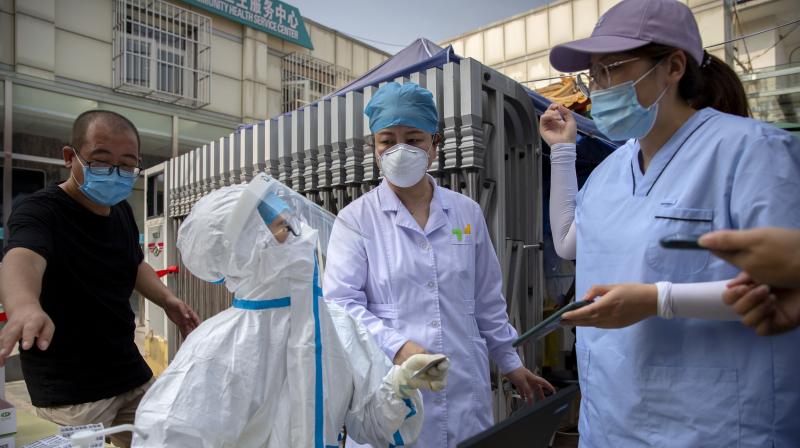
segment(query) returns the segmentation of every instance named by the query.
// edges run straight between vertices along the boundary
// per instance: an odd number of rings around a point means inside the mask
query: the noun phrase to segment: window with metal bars
[[[292,53],[285,56],[282,61],[282,78],[283,112],[289,112],[315,102],[347,84],[353,79],[349,70],[302,53]]]
[[[211,35],[212,27],[210,18],[170,3],[158,0],[115,0],[114,6],[113,75],[113,87],[119,91],[194,108],[199,108],[209,104],[211,89]]]

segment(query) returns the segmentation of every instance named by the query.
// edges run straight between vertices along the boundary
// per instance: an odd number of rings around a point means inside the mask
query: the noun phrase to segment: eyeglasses
[[[87,167],[90,172],[97,175],[110,175],[114,172],[115,168],[121,177],[132,178],[138,177],[141,172],[141,168],[137,166],[121,165],[115,165],[100,161],[87,161],[80,156],[75,148],[71,148],[82,165]]]
[[[591,89],[593,86],[597,86],[601,89],[605,89],[611,87],[611,72],[620,66],[625,64],[631,62],[641,59],[640,57],[635,57],[608,64],[596,63],[591,66],[588,73],[580,73],[577,77],[577,85],[582,94],[588,98],[590,97]]]

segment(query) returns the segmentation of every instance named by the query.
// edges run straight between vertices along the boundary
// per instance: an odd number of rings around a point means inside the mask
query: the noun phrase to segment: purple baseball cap
[[[701,65],[703,57],[703,47],[697,24],[691,10],[685,5],[676,0],[623,0],[600,17],[590,37],[555,46],[550,53],[550,62],[553,67],[562,72],[573,72],[588,69],[590,65],[591,54],[616,53],[634,49],[653,43],[674,47],[685,51]]]

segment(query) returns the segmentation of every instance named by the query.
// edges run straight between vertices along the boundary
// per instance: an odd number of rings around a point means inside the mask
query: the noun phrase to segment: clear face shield
[[[257,211],[263,222],[277,242],[281,244],[286,242],[290,236],[296,237],[301,236],[303,230],[301,224],[301,220],[285,200],[273,192],[266,194],[257,205]]]
[[[328,244],[333,226],[337,220],[346,228],[357,233],[354,228],[323,208],[264,173],[260,173],[252,179],[239,198],[225,227],[225,239],[235,248],[242,239],[252,240],[253,232],[264,231],[268,246],[290,245],[306,239],[315,230],[318,236],[317,250],[321,260],[326,256]]]

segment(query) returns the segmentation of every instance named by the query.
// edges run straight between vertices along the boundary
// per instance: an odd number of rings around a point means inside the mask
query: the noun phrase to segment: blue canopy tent
[[[434,67],[440,67],[449,62],[459,62],[462,58],[454,53],[452,46],[443,48],[424,38],[420,38],[361,77],[325,97],[341,96],[352,90],[358,90],[370,85],[374,85]],[[618,145],[605,137],[598,131],[593,121],[573,112],[578,127],[577,158],[576,168],[581,186],[593,169],[603,161]],[[545,111],[552,101],[530,89],[525,88],[539,117]],[[549,195],[549,183],[550,176],[549,163],[544,163],[543,168],[543,179],[545,210],[546,217]],[[546,143],[542,142],[544,157],[549,157],[550,150]],[[549,233],[549,222],[545,222],[545,231]]]
[[[369,71],[364,75],[325,97],[325,99],[335,96],[343,95],[352,90],[358,90],[370,85],[374,85],[434,67],[440,67],[449,62],[459,62],[462,58],[454,53],[452,46],[443,48],[424,38],[419,38],[407,47]],[[574,114],[577,122],[579,132],[583,135],[598,140],[610,151],[617,146],[599,132],[591,120],[578,114]],[[530,89],[525,88],[538,114],[544,113],[551,101]]]
[[[453,52],[452,46],[443,48],[424,38],[419,38],[410,45],[397,53],[392,57],[375,67],[362,76],[325,97],[325,99],[335,96],[343,95],[352,90],[359,90],[371,85],[375,85],[417,72],[423,71],[433,67],[440,67],[449,62],[457,62],[462,59]]]
[[[434,67],[440,67],[449,62],[459,62],[462,58],[454,53],[452,46],[443,48],[424,38],[420,38],[364,75],[324,98],[343,95],[352,90],[358,90],[370,85],[374,85]],[[577,169],[581,185],[592,169],[597,165],[618,146],[601,134],[591,120],[578,114],[573,113],[576,120],[579,134],[577,151],[578,155]],[[552,101],[530,89],[525,88],[538,115],[543,114]],[[549,195],[549,164],[544,164],[545,194],[545,200]],[[549,147],[543,142],[545,156],[549,156]]]
[[[450,62],[459,62],[462,58],[454,53],[452,46],[443,48],[424,38],[420,38],[393,56],[353,81],[323,98],[328,99],[335,96],[344,96],[347,92],[389,81],[434,67],[441,67]],[[578,160],[577,165],[579,180],[581,184],[592,170],[597,165],[618,146],[599,132],[591,119],[572,113],[576,120],[579,135],[577,145]],[[538,93],[523,86],[531,100],[535,110],[539,116],[545,112],[551,101]],[[549,193],[549,163],[545,165],[545,193]],[[544,155],[549,157],[549,147],[542,141]],[[239,127],[247,129],[248,125],[243,125]]]
[[[347,92],[389,81],[434,67],[441,67],[450,62],[458,62],[464,59],[454,53],[452,46],[443,48],[424,38],[419,38],[390,58],[338,90],[323,98],[328,99],[335,96],[344,96]],[[582,185],[592,170],[604,160],[618,145],[601,134],[597,129],[592,120],[573,112],[578,131],[576,168],[579,184]],[[551,103],[549,99],[523,86],[531,100],[537,115],[541,116]],[[546,217],[549,203],[550,166],[546,162],[543,166],[543,196]],[[545,157],[549,157],[550,147],[542,141],[543,153]],[[545,232],[549,234],[549,222],[545,219]],[[244,125],[239,128],[246,128],[250,125]]]

